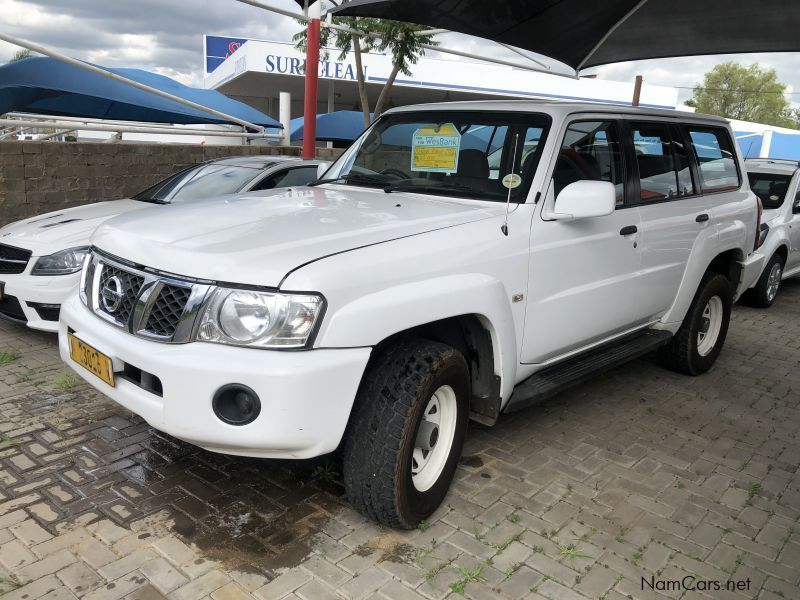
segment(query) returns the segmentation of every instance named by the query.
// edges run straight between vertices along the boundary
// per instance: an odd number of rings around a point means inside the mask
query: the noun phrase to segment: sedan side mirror
[[[581,180],[568,185],[560,192],[555,201],[554,212],[544,214],[545,219],[560,220],[570,220],[606,216],[612,214],[616,207],[616,189],[613,183],[593,180]]]
[[[324,175],[328,170],[332,164],[332,162],[325,161],[320,163],[317,168],[317,179],[322,179]]]

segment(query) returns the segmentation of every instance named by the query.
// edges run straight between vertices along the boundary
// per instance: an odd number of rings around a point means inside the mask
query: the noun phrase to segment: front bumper
[[[308,458],[334,451],[342,438],[362,375],[370,356],[371,348],[334,349],[302,351],[275,351],[232,347],[209,343],[165,344],[135,337],[99,319],[84,306],[75,293],[62,307],[59,331],[59,346],[62,359],[93,386],[116,402],[144,418],[150,425],[175,437],[215,452],[269,458]],[[67,330],[113,359],[115,373],[121,373],[127,364],[159,378],[163,389],[161,397],[117,376],[116,387],[110,386],[69,358]],[[261,402],[261,412],[257,419],[248,425],[236,426],[223,423],[212,411],[212,400],[216,390],[228,384],[243,384],[256,392]]]
[[[33,329],[51,332],[58,332],[58,308],[79,285],[80,273],[57,276],[33,276],[26,272],[21,274],[0,274],[0,280],[3,284],[5,301],[0,302],[0,318],[5,318],[26,324]],[[31,262],[35,262],[35,257]]]

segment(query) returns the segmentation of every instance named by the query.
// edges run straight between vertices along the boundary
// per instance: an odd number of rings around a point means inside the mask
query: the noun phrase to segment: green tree
[[[425,53],[425,45],[438,45],[431,35],[419,35],[426,28],[418,25],[396,21],[354,17],[334,17],[333,24],[347,27],[350,31],[344,31],[323,26],[320,37],[321,46],[326,47],[332,44],[340,50],[339,60],[344,60],[350,51],[354,54],[356,77],[359,95],[359,101],[364,117],[365,128],[371,124],[369,99],[367,93],[363,60],[363,54],[374,50],[391,53],[393,69],[379,96],[373,113],[376,118],[381,114],[398,74],[411,75],[411,68]],[[293,37],[298,49],[305,51],[307,30],[303,29]]]
[[[9,62],[14,62],[33,57],[34,53],[28,49],[20,49],[13,55]]]
[[[694,96],[687,104],[696,108],[698,112],[722,116],[728,118],[779,126],[795,126],[795,121],[790,113],[790,105],[785,95],[786,86],[778,81],[776,70],[763,68],[756,63],[747,68],[735,62],[726,62],[716,66],[709,72],[705,74],[703,83],[694,87]]]

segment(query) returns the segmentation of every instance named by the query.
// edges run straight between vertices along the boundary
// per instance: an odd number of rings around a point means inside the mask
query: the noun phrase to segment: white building
[[[398,76],[386,107],[428,102],[509,98],[538,98],[548,100],[585,101],[630,105],[635,83],[588,78],[577,79],[540,73],[491,63],[423,57],[413,68],[413,77]],[[280,92],[290,92],[292,96],[292,117],[302,115],[304,88],[304,55],[291,44],[248,39],[204,36],[205,85],[251,105],[278,119],[278,98]],[[340,61],[338,49],[330,49],[320,62],[319,113],[345,109],[359,110],[354,56],[350,54]],[[371,53],[363,57],[369,98],[373,107],[392,69],[390,56]],[[639,102],[644,107],[674,109],[677,105],[678,89],[670,87],[644,84]],[[523,64],[526,58],[516,57]]]

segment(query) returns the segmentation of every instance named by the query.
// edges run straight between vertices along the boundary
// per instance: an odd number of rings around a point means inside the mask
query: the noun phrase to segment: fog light
[[[240,384],[231,384],[222,387],[216,393],[212,402],[212,407],[216,416],[225,423],[238,426],[246,425],[252,422],[259,416],[261,408],[260,400],[255,392],[248,387]]]

